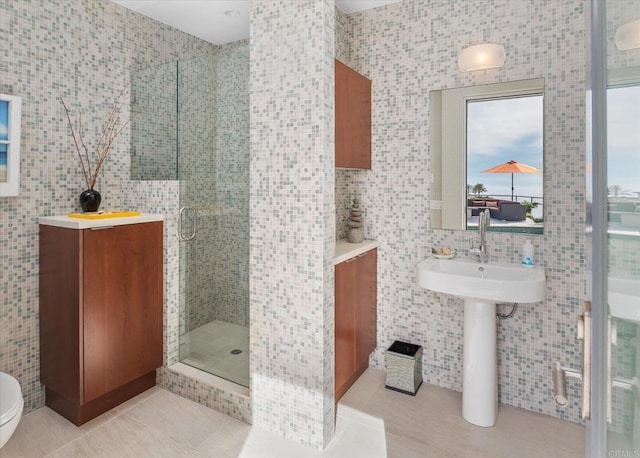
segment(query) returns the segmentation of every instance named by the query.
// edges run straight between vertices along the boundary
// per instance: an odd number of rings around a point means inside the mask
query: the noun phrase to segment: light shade
[[[615,34],[615,43],[617,48],[621,51],[640,48],[640,19],[624,24],[618,27]]]
[[[465,72],[497,68],[504,66],[506,56],[505,51],[503,46],[499,44],[487,43],[468,47],[461,51],[458,58],[459,71]]]

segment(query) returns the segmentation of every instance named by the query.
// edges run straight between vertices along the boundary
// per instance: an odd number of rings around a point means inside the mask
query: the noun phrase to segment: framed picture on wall
[[[20,164],[20,134],[21,112],[21,98],[16,96],[0,94],[0,197],[9,196],[17,196],[19,192]]]

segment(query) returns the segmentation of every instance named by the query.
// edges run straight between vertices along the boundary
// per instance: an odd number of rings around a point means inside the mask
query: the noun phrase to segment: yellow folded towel
[[[114,210],[112,211],[86,212],[87,213],[69,213],[68,216],[70,218],[76,218],[93,220],[102,219],[114,218],[127,217],[140,216],[142,212],[136,211],[126,211]]]

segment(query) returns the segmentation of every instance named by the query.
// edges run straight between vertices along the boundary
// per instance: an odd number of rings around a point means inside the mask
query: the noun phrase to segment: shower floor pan
[[[181,362],[243,386],[249,387],[249,327],[242,326],[221,321],[215,320],[191,331],[184,336],[181,352]]]

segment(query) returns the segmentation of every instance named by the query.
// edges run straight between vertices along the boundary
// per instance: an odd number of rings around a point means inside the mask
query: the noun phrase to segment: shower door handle
[[[582,378],[583,382],[582,411],[582,418],[588,421],[591,417],[591,349],[592,344],[591,325],[591,301],[585,301],[585,309],[584,314],[579,316],[578,327],[578,339],[583,340],[583,363]]]
[[[583,389],[583,401],[582,418],[586,420],[591,419],[591,368],[592,364],[591,357],[593,341],[592,336],[592,322],[591,301],[585,301],[585,309],[584,314],[578,316],[577,331],[577,339],[583,341],[583,369],[582,373]],[[616,323],[608,315],[607,358],[606,363],[607,367],[606,374],[606,395],[607,399],[606,410],[607,423],[612,424],[612,412],[611,393],[613,385],[626,389],[633,389],[635,383],[632,379],[626,380],[620,379],[612,380],[611,373],[611,361],[612,345],[617,345],[617,328]]]
[[[181,207],[179,214],[179,220],[178,224],[179,238],[182,241],[189,241],[194,239],[196,235],[197,231],[197,211],[192,207]],[[192,225],[192,229],[190,235],[185,235],[183,231],[183,224],[186,214],[191,215]]]
[[[612,359],[612,345],[617,345],[617,325],[611,318],[611,314],[608,314],[608,326],[607,349],[607,423],[612,425],[612,385],[613,383],[611,367]]]

